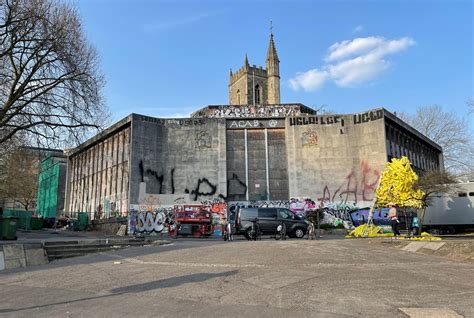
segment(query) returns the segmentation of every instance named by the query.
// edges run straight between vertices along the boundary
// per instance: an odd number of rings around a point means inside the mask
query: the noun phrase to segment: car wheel
[[[305,231],[301,228],[297,228],[296,230],[295,228],[294,235],[295,237],[301,239],[304,237],[305,233]]]
[[[250,227],[245,233],[245,238],[246,236],[247,240],[251,240],[253,239],[252,234],[252,230]]]

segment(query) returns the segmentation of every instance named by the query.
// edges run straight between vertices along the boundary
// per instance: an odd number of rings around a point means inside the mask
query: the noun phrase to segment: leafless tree
[[[437,143],[443,148],[445,163],[445,167],[447,171],[459,177],[467,176],[474,171],[474,141],[473,134],[465,117],[453,111],[444,111],[442,107],[438,105],[419,107],[414,115],[403,113],[399,115],[400,118]]]
[[[466,103],[468,108],[468,114],[473,115],[474,115],[474,101],[473,99],[469,99]]]
[[[417,188],[421,189],[425,194],[423,198],[423,202],[424,206],[430,205],[432,198],[436,196],[443,195],[455,195],[460,189],[456,177],[447,171],[428,171],[419,176],[417,184]]]
[[[37,199],[38,183],[38,175],[40,167],[41,158],[39,154],[27,148],[21,147],[16,149],[11,153],[9,155],[5,166],[6,170],[2,176],[2,180],[0,184],[0,198],[10,199],[21,204],[25,210],[27,210],[34,207]]]
[[[70,145],[82,141],[92,130],[99,129],[108,121],[108,112],[104,106],[101,90],[105,82],[99,68],[98,54],[85,37],[78,12],[71,5],[59,0],[0,0],[0,147],[22,132],[31,141],[40,141],[43,146]]]

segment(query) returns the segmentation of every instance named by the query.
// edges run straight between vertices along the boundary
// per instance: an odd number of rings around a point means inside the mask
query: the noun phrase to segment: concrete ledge
[[[9,269],[34,265],[40,265],[48,263],[42,244],[38,243],[33,243],[19,244],[6,244],[0,245],[0,270]]]
[[[401,248],[402,250],[410,252],[416,252],[422,248],[428,243],[426,242],[410,242],[409,244]]]
[[[393,246],[396,247],[404,251],[419,254],[448,258],[452,260],[461,261],[474,262],[474,240],[461,240],[451,241],[447,240],[445,241],[436,241],[426,242],[420,241],[410,242],[402,241]],[[390,242],[381,242],[385,244]]]

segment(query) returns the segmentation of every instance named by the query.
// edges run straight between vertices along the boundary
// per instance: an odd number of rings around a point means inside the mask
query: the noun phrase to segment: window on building
[[[467,193],[461,192],[462,193],[458,193],[458,197],[466,197],[467,195]]]
[[[255,97],[255,103],[257,104],[261,104],[261,89],[259,85],[257,84],[255,87],[254,95]]]
[[[241,90],[237,90],[237,104],[240,105],[241,104],[240,91]]]
[[[474,192],[469,192],[469,196],[474,196]]]

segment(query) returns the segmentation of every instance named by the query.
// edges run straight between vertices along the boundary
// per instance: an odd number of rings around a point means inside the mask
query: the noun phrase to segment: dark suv
[[[287,231],[289,237],[303,238],[307,230],[309,223],[301,216],[296,215],[289,210],[284,208],[241,208],[237,210],[235,221],[235,229],[237,234],[242,234],[248,237],[248,233],[252,224],[250,220],[257,218],[259,223],[260,229],[263,234],[275,234],[277,227],[282,220],[285,223]]]

